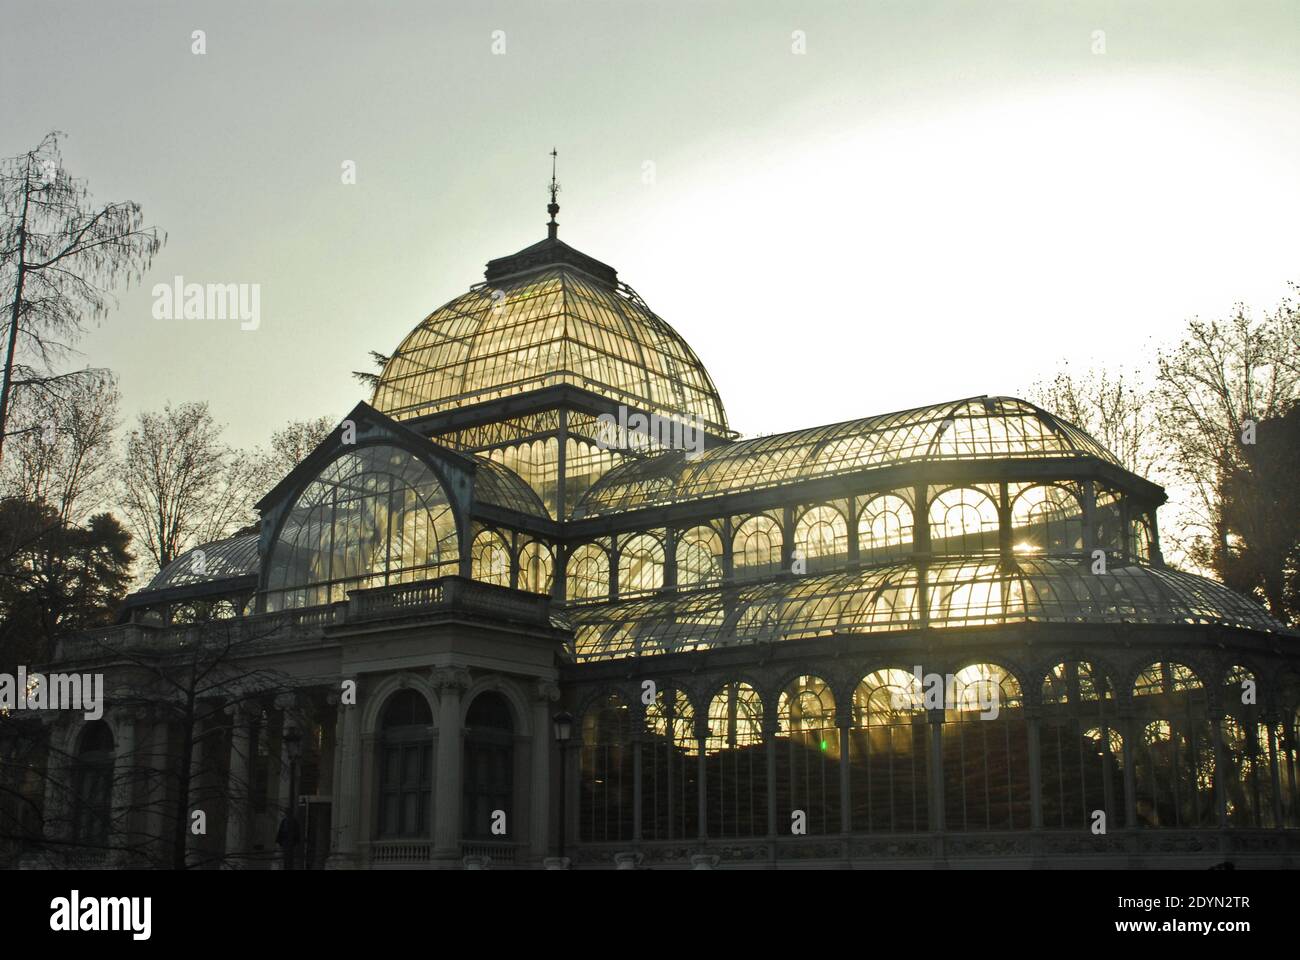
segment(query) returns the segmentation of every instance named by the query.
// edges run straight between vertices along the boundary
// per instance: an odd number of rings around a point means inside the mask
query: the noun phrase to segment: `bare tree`
[[[206,403],[192,402],[173,407],[167,404],[161,413],[142,412],[126,440],[120,496],[130,529],[159,570],[169,564],[199,534],[206,536],[228,524],[234,511],[228,506],[231,490],[225,479],[232,452],[221,442],[220,428],[213,419]]]
[[[144,225],[139,204],[124,201],[97,207],[91,201],[84,182],[72,178],[62,166],[58,133],[49,133],[35,149],[0,162],[0,288],[5,295],[4,362],[0,388],[0,460],[8,430],[13,391],[19,386],[41,390],[68,376],[51,374],[53,361],[63,355],[83,331],[86,319],[103,317],[112,302],[109,291],[119,283],[139,280],[166,238],[155,229]]]
[[[1244,440],[1249,440],[1249,425],[1283,416],[1300,395],[1300,368],[1295,353],[1300,340],[1300,309],[1288,299],[1273,312],[1255,321],[1241,304],[1226,321],[1190,319],[1181,343],[1159,355],[1157,412],[1161,441],[1168,453],[1170,476],[1187,491],[1184,522],[1187,554],[1202,567],[1213,568],[1212,557],[1231,553],[1220,497],[1227,478],[1244,466],[1241,449]]]
[[[272,435],[270,446],[270,451],[266,458],[267,476],[265,486],[267,490],[290,472],[315,449],[317,445],[334,430],[338,420],[327,415],[311,419],[291,421]]]
[[[78,523],[109,505],[113,492],[116,432],[120,396],[115,377],[107,371],[88,371],[86,375],[63,383],[52,402],[34,393],[19,394],[11,410],[9,455],[0,466],[0,490],[6,496],[50,504],[63,522]]]
[[[1158,473],[1161,459],[1156,427],[1154,396],[1137,372],[1090,370],[1075,376],[1064,363],[1062,370],[1049,382],[1038,382],[1028,390],[1028,399],[1081,428],[1108,449],[1131,471],[1145,477]]]

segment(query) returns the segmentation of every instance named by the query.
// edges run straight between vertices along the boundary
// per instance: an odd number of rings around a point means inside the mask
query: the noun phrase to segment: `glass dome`
[[[617,282],[613,270],[554,239],[489,265],[487,281],[435,311],[409,334],[385,366],[371,404],[394,419],[407,419],[555,385],[573,385],[647,412],[699,420],[714,433],[726,433],[726,414],[713,382],[692,349],[627,286]]]

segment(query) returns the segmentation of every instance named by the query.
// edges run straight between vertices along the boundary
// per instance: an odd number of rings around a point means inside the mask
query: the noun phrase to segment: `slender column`
[[[777,795],[777,751],[778,747],[777,728],[777,719],[765,711],[762,727],[765,745],[767,797],[767,826],[766,833],[769,840],[776,838],[778,826]],[[791,811],[787,810],[782,812],[788,825]]]
[[[708,795],[707,772],[707,745],[709,733],[707,709],[696,716],[695,732],[698,746],[697,760],[698,816],[698,836],[701,841],[708,841]]]
[[[42,718],[47,720],[48,739],[44,810],[43,834],[47,840],[54,842],[56,850],[60,841],[68,841],[71,837],[71,797],[73,768],[70,754],[76,742],[72,725],[65,716],[45,714]]]
[[[1138,826],[1136,811],[1136,790],[1135,767],[1138,748],[1137,732],[1138,725],[1132,714],[1120,714],[1120,726],[1123,736],[1123,770],[1125,809],[1125,827],[1132,830]]]
[[[929,822],[931,832],[942,833],[946,827],[944,787],[943,740],[944,709],[931,709],[927,711],[930,728],[931,757],[929,800],[930,811]]]
[[[132,840],[131,829],[134,797],[136,757],[136,723],[140,717],[137,710],[117,710],[114,718],[115,754],[112,783],[112,815],[113,841],[118,848],[115,859],[120,866],[128,862]]]
[[[199,721],[195,718],[192,722],[192,738],[189,762],[189,773],[185,830],[186,840],[186,865],[191,868],[200,866],[203,854],[204,835],[194,833],[196,811],[202,811],[205,815],[205,826],[211,815],[211,811],[207,809],[203,789],[204,756],[206,747]]]
[[[156,710],[152,724],[149,763],[149,778],[146,803],[145,832],[152,849],[152,856],[156,866],[170,865],[172,852],[172,833],[169,827],[173,811],[169,806],[167,798],[167,783],[172,770],[169,763],[170,753],[170,725],[164,714],[160,717]]]
[[[227,784],[227,806],[225,852],[222,866],[227,869],[244,865],[248,850],[248,829],[250,782],[250,734],[251,714],[243,703],[233,703],[227,709],[230,718],[230,751]]]
[[[847,561],[850,566],[854,566],[860,564],[860,551],[858,521],[858,513],[860,506],[857,496],[849,496],[847,503]]]
[[[639,844],[642,839],[643,791],[642,747],[644,736],[644,707],[638,701],[634,706],[633,731],[630,741],[633,763],[633,822],[632,843]]]
[[[1217,709],[1211,709],[1210,714],[1210,731],[1216,772],[1229,770],[1229,766],[1226,762],[1226,750],[1223,743],[1222,730],[1223,714]],[[1215,776],[1214,797],[1216,809],[1218,829],[1223,830],[1228,827],[1227,802],[1229,792],[1222,785],[1220,776]]]
[[[851,749],[852,711],[847,708],[842,708],[838,711],[837,720],[839,740],[839,765],[840,817],[840,831],[848,835],[852,829],[851,794]]]
[[[471,680],[468,670],[456,666],[432,670],[432,680],[440,695],[437,761],[436,794],[434,808],[434,859],[460,860],[463,735],[461,713],[461,694],[469,687]]]
[[[277,831],[281,819],[292,815],[297,817],[296,798],[291,796],[293,763],[289,757],[286,739],[288,732],[299,729],[293,714],[298,702],[294,694],[282,694],[275,699],[275,705],[281,712],[281,728],[279,742],[279,772],[277,794],[277,816],[273,819],[274,827]],[[277,869],[284,869],[285,851],[277,843],[275,856]]]
[[[539,860],[548,856],[551,830],[550,807],[552,784],[550,773],[550,758],[553,741],[552,730],[552,709],[560,694],[559,685],[552,681],[538,681],[534,689],[533,711],[532,776],[532,789],[530,797],[530,856]]]
[[[356,846],[359,839],[359,824],[361,805],[361,737],[359,708],[356,702],[346,704],[341,697],[336,697],[336,755],[334,783],[332,788],[331,817],[332,847],[329,864],[330,868],[343,868],[355,866]],[[354,675],[343,678],[357,684],[353,689],[360,693],[360,679]]]

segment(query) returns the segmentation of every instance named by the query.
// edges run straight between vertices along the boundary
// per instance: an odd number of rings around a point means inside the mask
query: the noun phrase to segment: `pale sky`
[[[52,128],[66,131],[65,162],[100,201],[134,199],[171,238],[143,283],[80,345],[84,362],[118,371],[127,417],[170,401],[207,400],[234,444],[260,444],[288,419],[343,413],[367,393],[350,378],[372,348],[389,353],[426,314],[482,279],[483,264],[543,238],[550,147],[560,150],[561,238],[607,263],[695,348],[718,385],[734,428],[750,434],[808,426],[976,394],[1016,394],[1060,365],[1141,364],[1193,314],[1222,315],[1238,300],[1271,309],[1300,270],[1300,2],[904,0],[569,2],[20,2],[1,0],[0,155],[19,154]],[[237,321],[154,320],[149,289],[180,274],[188,281],[261,284],[261,328],[242,332]],[[206,31],[206,55],[191,54],[192,31]],[[341,165],[355,160],[357,184],[341,184]],[[505,55],[492,53],[495,30],[505,31]],[[795,30],[804,31],[806,53],[791,52]]]

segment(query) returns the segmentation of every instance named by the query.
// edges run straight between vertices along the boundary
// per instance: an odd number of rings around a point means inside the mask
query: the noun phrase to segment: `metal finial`
[[[557,150],[553,147],[551,152],[552,162],[552,179],[549,187],[550,193],[550,202],[547,209],[551,219],[548,224],[548,238],[553,239],[557,238],[558,224],[555,218],[560,209],[556,198],[561,186],[556,182],[556,166]]]

